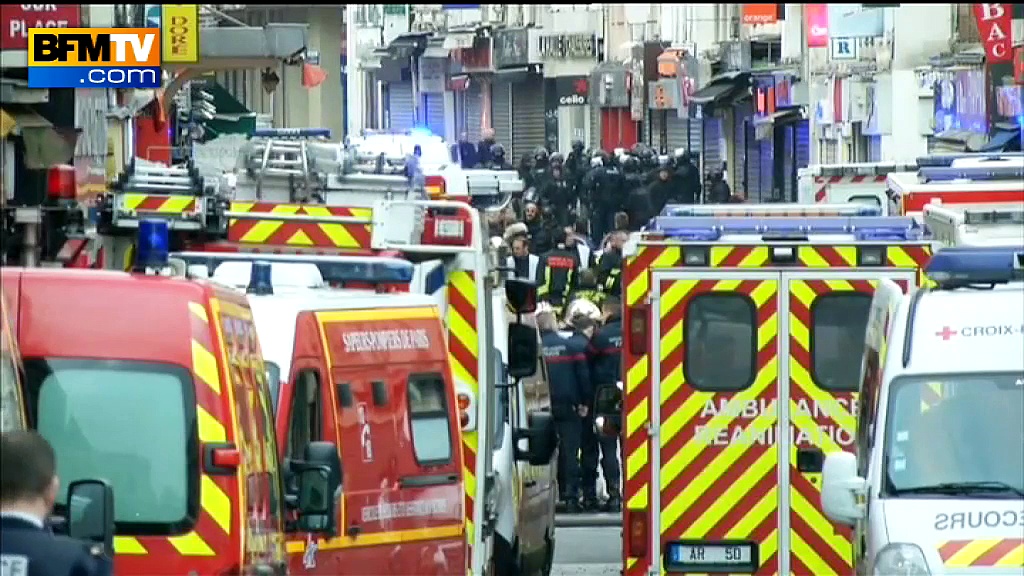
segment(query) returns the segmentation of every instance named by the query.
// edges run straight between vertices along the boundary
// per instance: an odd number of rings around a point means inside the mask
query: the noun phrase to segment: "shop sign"
[[[768,78],[764,79],[758,79],[756,83],[754,103],[755,111],[755,116],[767,116],[773,114],[776,110],[776,92],[774,82],[774,78]]]
[[[493,38],[493,62],[497,69],[524,67],[528,65],[528,30],[524,28],[518,29],[506,29],[495,31]]]
[[[1024,46],[1017,46],[1014,50],[1014,61],[1013,66],[1015,83],[1019,85],[1024,85]]]
[[[452,72],[460,71],[465,73],[482,72],[488,72],[493,71],[492,62],[492,53],[491,44],[492,38],[476,39],[472,48],[468,48],[452,50],[451,55],[453,61],[457,64],[456,69]]]
[[[579,33],[555,34],[539,36],[538,40],[540,57],[544,59],[559,60],[580,60],[595,59],[597,55],[597,39],[595,34]]]
[[[589,95],[589,78],[586,76],[568,76],[555,78],[554,87],[558,106],[587,106],[590,104]]]
[[[75,28],[80,27],[80,5],[5,5],[0,16],[0,26],[4,27],[0,35],[0,50],[27,50],[28,44],[28,29],[33,28]]]
[[[777,22],[780,10],[780,4],[742,4],[742,23],[748,25],[773,24]]]
[[[445,92],[447,81],[447,70],[448,58],[438,58],[424,57],[419,59],[419,76],[418,80],[419,84],[419,92],[429,94],[439,94]]]
[[[999,63],[1010,62],[1012,58],[1011,48],[1012,44],[1011,36],[1012,20],[1012,4],[997,3],[989,4],[972,4],[980,35],[985,47],[986,61],[989,65]]]
[[[812,48],[820,48],[828,46],[829,34],[829,21],[828,4],[804,4],[804,11],[807,34],[807,47]]]

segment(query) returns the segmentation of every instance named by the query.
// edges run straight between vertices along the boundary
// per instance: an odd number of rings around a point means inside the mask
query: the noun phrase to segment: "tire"
[[[521,569],[520,560],[517,548],[518,546],[507,542],[500,535],[495,535],[493,556],[491,561],[492,571],[489,576],[523,576]]]

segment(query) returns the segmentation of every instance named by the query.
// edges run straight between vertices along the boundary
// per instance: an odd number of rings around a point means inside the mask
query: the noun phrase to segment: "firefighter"
[[[566,338],[558,334],[556,316],[549,307],[541,305],[536,316],[541,339],[542,351],[547,367],[550,386],[552,412],[559,439],[559,460],[558,464],[560,497],[569,513],[580,512],[579,489],[579,455],[581,436],[582,418],[589,414],[588,401],[592,396],[589,370],[586,359],[586,351],[578,339]]]
[[[599,456],[599,443],[594,424],[594,414],[589,408],[593,403],[592,395],[587,398],[587,410],[580,414],[581,424],[580,461],[580,490],[582,497],[582,510],[589,512],[597,511],[599,506],[597,495],[597,471]],[[588,306],[576,306],[577,310],[568,321],[568,327],[573,331],[569,337],[576,347],[580,347],[585,351],[588,368],[593,366],[591,341],[597,328],[597,319],[601,314],[600,307],[587,305]],[[592,372],[590,372],[592,384],[594,382]]]
[[[543,202],[550,207],[556,224],[561,227],[569,226],[569,217],[571,206],[573,200],[571,187],[565,176],[564,167],[559,163],[552,163],[549,173],[549,177],[544,187],[540,192]]]
[[[597,276],[593,269],[588,268],[580,271],[578,284],[576,288],[569,293],[568,301],[572,302],[578,299],[584,299],[600,307],[606,296],[600,289],[598,285]]]
[[[0,560],[3,575],[36,576],[66,575],[83,576],[109,576],[112,572],[112,563],[103,553],[103,546],[74,540],[54,533],[47,523],[60,489],[60,482],[56,474],[56,459],[53,447],[35,431],[8,431],[0,435],[0,531]]]
[[[621,379],[622,330],[621,317],[621,301],[615,297],[607,297],[602,304],[602,325],[596,330],[591,341],[589,352],[591,358],[592,380],[595,390],[601,386],[615,386]],[[621,511],[621,491],[620,486],[621,470],[618,456],[620,445],[620,435],[599,434],[597,438],[601,453],[601,466],[608,492],[608,498],[603,511],[616,512]],[[611,427],[621,433],[621,415],[611,417]]]
[[[634,156],[629,156],[623,159],[623,170],[626,195],[624,206],[633,230],[637,230],[655,216],[648,188],[643,181],[642,166],[640,159]]]
[[[603,251],[598,264],[598,283],[604,293],[621,299],[621,278],[623,258],[622,250],[628,235],[623,232],[615,232],[610,236],[607,247]]]
[[[554,248],[541,255],[540,262],[541,271],[537,274],[541,280],[538,290],[538,298],[548,302],[560,314],[565,305],[569,294],[577,285],[577,278],[580,267],[577,252],[566,247],[566,236],[563,229],[555,229],[553,238]]]

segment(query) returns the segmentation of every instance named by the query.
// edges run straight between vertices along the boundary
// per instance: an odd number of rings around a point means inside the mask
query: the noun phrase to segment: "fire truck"
[[[419,200],[406,179],[396,174],[353,172],[341,148],[324,140],[321,132],[273,132],[259,132],[240,153],[240,164],[246,167],[228,187],[223,181],[208,183],[191,164],[171,168],[134,165],[122,175],[99,205],[95,234],[76,239],[82,245],[68,250],[70,259],[95,267],[124,268],[134,260],[134,232],[142,219],[160,218],[169,224],[172,252],[250,253],[308,256],[403,258],[428,271],[422,282],[444,297],[443,317],[455,382],[460,393],[459,408],[474,412],[462,431],[469,566],[472,574],[486,574],[491,555],[497,503],[491,447],[494,417],[493,384],[495,380],[493,295],[504,281],[498,264],[504,262],[490,244],[481,211],[468,203],[450,200]],[[469,201],[500,210],[520,184],[503,173],[481,170]],[[346,288],[358,278],[346,278]],[[324,280],[332,282],[327,266]]]
[[[924,224],[937,244],[947,246],[1000,246],[1024,244],[1024,201],[1015,203],[997,204],[958,204],[944,205],[939,202],[925,205],[923,212]]]
[[[820,205],[815,216],[811,206],[675,206],[651,222],[649,229],[632,234],[624,250],[623,295],[624,300],[623,389],[620,412],[595,406],[596,416],[622,416],[624,487],[623,574],[629,576],[669,573],[796,574],[852,574],[850,532],[827,520],[820,508],[820,475],[824,455],[853,444],[858,427],[858,382],[866,321],[875,284],[887,277],[906,290],[920,283],[920,271],[932,252],[920,225],[910,217],[878,217],[879,209],[854,204]]]
[[[939,155],[919,157],[914,162],[885,162],[815,165],[798,169],[798,202],[861,202],[880,206],[889,214],[899,214],[899,205],[894,203],[892,195],[888,193],[887,181],[890,173],[914,173],[923,168],[964,168],[1020,165],[1023,157],[1019,154],[969,154]]]
[[[997,160],[990,163],[979,161],[967,166],[951,162],[949,166],[925,166],[914,172],[896,172],[889,174],[886,182],[888,193],[902,214],[920,217],[925,205],[939,200],[945,205],[960,204],[1014,203],[1024,201],[1024,166],[1017,156],[1016,160],[1005,161]]]

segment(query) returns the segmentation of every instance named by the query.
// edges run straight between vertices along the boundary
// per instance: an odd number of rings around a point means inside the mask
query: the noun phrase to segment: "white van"
[[[1024,251],[1018,247],[949,247],[936,253],[924,273],[937,285],[906,294],[891,280],[880,280],[870,310],[862,368],[856,454],[838,451],[827,455],[823,471],[822,505],[827,516],[835,522],[854,527],[853,550],[856,573],[877,575],[1024,574],[1024,281]]]

